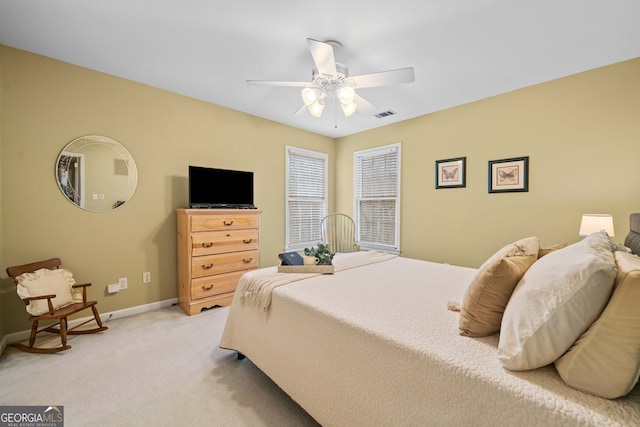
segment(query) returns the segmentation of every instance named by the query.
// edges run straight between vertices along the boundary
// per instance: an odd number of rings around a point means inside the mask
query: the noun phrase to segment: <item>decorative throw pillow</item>
[[[541,248],[540,249],[538,253],[538,259],[556,250],[557,250],[561,249],[567,246],[567,244],[555,244],[549,247]]]
[[[516,287],[506,307],[502,321],[498,352],[498,357],[503,366],[511,370],[524,370],[533,369],[552,363],[565,353],[583,332],[597,319],[610,297],[616,273],[615,261],[608,236],[603,231],[588,236],[581,241],[546,255],[531,266]]]
[[[54,294],[57,296],[51,300],[55,310],[75,302],[71,287],[75,282],[72,275],[68,270],[62,269],[51,270],[44,268],[31,273],[24,273],[16,278],[17,284],[17,293],[22,298]],[[49,312],[48,304],[46,299],[42,299],[30,302],[26,307],[27,312],[35,316]]]
[[[460,334],[464,336],[477,337],[492,335],[499,331],[503,313],[515,286],[527,270],[537,259],[539,248],[538,238],[534,237],[529,237],[503,247],[483,263],[468,288],[461,307],[459,324]]]
[[[601,315],[564,355],[554,363],[563,380],[570,386],[598,396],[611,399],[623,396],[630,392],[639,379],[640,371],[640,257],[620,251],[614,253],[618,268],[613,293],[610,300]]]
[[[66,279],[70,287],[74,303],[80,302],[84,302],[83,295],[83,290],[81,287],[77,288],[72,287],[77,283],[74,277],[72,272],[68,270],[63,268],[59,268],[58,271],[62,271],[65,273],[58,273],[63,275]]]

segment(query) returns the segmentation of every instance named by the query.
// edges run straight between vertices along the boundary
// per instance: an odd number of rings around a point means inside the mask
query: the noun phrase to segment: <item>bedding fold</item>
[[[240,296],[242,302],[251,304],[262,310],[267,310],[271,303],[271,296],[274,289],[284,285],[320,275],[320,273],[279,273],[276,267],[268,267],[245,273],[241,278],[238,284],[236,291]],[[374,251],[361,251],[350,253],[337,253],[334,257],[333,261],[334,269],[334,274],[350,269],[359,267],[395,258],[397,255],[390,254]]]

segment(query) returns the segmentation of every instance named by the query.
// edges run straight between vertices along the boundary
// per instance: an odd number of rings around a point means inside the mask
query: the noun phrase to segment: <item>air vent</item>
[[[391,110],[386,110],[388,111],[385,111],[375,115],[375,117],[379,118],[383,118],[397,114],[397,113]]]

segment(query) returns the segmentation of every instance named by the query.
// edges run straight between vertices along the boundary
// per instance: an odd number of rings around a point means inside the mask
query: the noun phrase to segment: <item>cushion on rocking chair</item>
[[[52,270],[44,268],[31,273],[24,273],[16,278],[18,295],[23,298],[54,294],[57,296],[52,299],[54,310],[82,300],[81,295],[79,300],[72,287],[75,283],[72,272],[63,268]],[[47,299],[31,301],[26,307],[27,312],[35,317],[49,312]]]

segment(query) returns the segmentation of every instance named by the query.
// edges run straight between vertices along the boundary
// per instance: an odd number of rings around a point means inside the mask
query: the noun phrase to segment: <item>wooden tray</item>
[[[285,266],[281,265],[277,267],[279,273],[311,273],[330,274],[334,273],[334,265],[322,265],[300,266]]]

